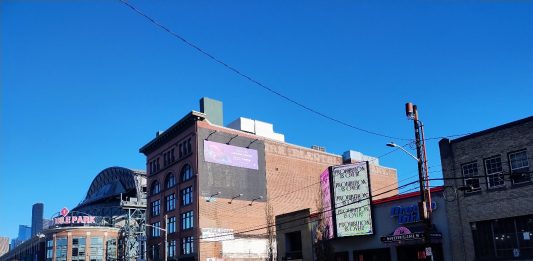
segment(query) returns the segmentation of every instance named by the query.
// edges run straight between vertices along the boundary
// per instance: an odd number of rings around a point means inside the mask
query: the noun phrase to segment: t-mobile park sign
[[[81,224],[92,224],[96,223],[95,216],[86,215],[82,216],[78,215],[73,215],[73,213],[70,213],[68,209],[67,208],[63,208],[60,212],[61,216],[54,218],[54,224],[57,225]]]

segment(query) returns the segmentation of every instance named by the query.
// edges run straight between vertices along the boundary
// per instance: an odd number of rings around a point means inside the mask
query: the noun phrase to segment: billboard
[[[207,162],[215,163],[237,167],[246,168],[251,169],[258,170],[258,154],[257,150],[250,149],[205,140],[204,143],[204,157]]]
[[[322,207],[323,214],[325,219],[325,223],[327,227],[327,233],[326,238],[328,239],[333,238],[333,225],[332,214],[331,201],[330,184],[329,169],[326,169],[320,176],[321,185]]]
[[[373,229],[371,207],[371,201],[368,165],[367,161],[359,163],[332,167],[332,171],[333,201],[335,205],[335,213],[336,237],[367,235],[373,234]]]

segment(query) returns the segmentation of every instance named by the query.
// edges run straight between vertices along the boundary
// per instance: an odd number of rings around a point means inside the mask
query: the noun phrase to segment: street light
[[[241,197],[244,195],[241,193],[237,195],[231,198],[231,199],[228,203],[228,204],[232,204],[232,201],[237,198]]]
[[[390,147],[394,147],[399,149],[403,151],[417,161],[417,162],[421,160],[415,156],[411,153],[401,146],[397,144],[393,143],[395,142],[389,142],[391,143],[387,143],[386,146]]]
[[[416,150],[417,152],[416,156],[410,153],[402,147],[391,142],[386,146],[399,148],[417,161],[418,165],[419,182],[420,190],[420,198],[419,207],[421,219],[425,222],[426,225],[424,231],[424,240],[426,253],[431,251],[430,231],[432,227],[431,214],[431,196],[428,173],[426,149],[424,135],[423,124],[419,119],[417,106],[409,102],[405,104],[405,111],[407,119],[413,121],[414,125]],[[432,261],[434,256],[430,254]]]
[[[253,199],[252,200],[249,204],[249,206],[252,206],[253,202],[257,200],[263,199],[263,196],[259,196]]]
[[[210,197],[206,199],[206,202],[212,202],[216,196],[220,195],[223,193],[219,191],[219,192],[216,193],[209,196]]]
[[[164,254],[164,261],[167,261],[168,252],[167,239],[168,234],[167,231],[167,215],[164,216],[165,224],[165,229],[155,226],[149,224],[145,224],[145,226],[149,226],[153,228],[155,228],[159,230],[164,232],[165,233],[164,240]]]

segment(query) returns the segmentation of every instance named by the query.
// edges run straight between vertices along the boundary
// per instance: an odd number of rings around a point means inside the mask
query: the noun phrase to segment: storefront
[[[330,240],[334,254],[335,260],[342,261],[396,260],[425,260],[426,254],[431,254],[434,261],[445,260],[451,260],[448,227],[442,194],[442,188],[433,188],[432,193],[432,228],[426,233],[426,225],[419,221],[418,208],[419,193],[415,192],[373,201],[372,207],[374,232],[372,235],[337,238]],[[429,234],[431,249],[428,249],[424,242],[425,234]]]

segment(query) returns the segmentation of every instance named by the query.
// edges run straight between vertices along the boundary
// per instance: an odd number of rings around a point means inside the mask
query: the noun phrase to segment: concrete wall
[[[489,157],[500,155],[505,176],[505,187],[496,189],[487,189],[486,178],[480,177],[481,192],[471,194],[459,193],[456,200],[447,204],[451,236],[456,239],[453,243],[453,260],[474,260],[475,256],[474,245],[471,229],[472,222],[533,214],[533,185],[529,184],[517,186],[510,183],[509,172],[508,153],[523,149],[527,150],[530,171],[532,170],[533,142],[533,116],[517,123],[513,123],[455,140],[442,139],[439,143],[441,156],[442,168],[445,178],[462,178],[461,165],[465,163],[477,162],[479,174],[484,176],[485,170],[483,160]],[[463,185],[463,179],[448,179],[444,182],[448,186],[459,187]]]

